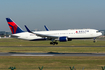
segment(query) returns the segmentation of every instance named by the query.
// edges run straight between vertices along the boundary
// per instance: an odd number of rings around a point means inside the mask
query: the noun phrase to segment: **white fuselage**
[[[18,33],[16,34],[12,34],[13,36],[17,36],[17,38],[28,40],[46,40],[45,37],[46,39],[45,35],[49,36],[53,36],[62,37],[64,36],[71,39],[89,39],[87,38],[91,39],[89,38],[95,38],[102,35],[102,33],[101,32],[97,32],[99,31],[95,29],[70,29],[66,30],[60,30],[46,31],[36,31],[34,32],[35,34],[27,32]],[[43,37],[37,36],[36,34],[40,34],[45,36]]]

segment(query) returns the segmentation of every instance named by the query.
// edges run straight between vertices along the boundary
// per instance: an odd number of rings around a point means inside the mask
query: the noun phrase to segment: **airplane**
[[[27,31],[28,32],[23,31],[14,21],[11,20],[13,19],[7,18],[6,19],[12,32],[12,36],[17,37],[17,38],[31,41],[44,40],[49,40],[53,41],[49,43],[51,44],[54,45],[56,44],[57,46],[58,42],[57,41],[63,42],[72,41],[72,39],[94,39],[93,43],[94,41],[95,43],[95,39],[103,34],[100,32],[98,31],[100,30],[92,29],[74,29],[60,30],[53,30],[45,29],[48,31],[37,31],[33,32],[29,30],[29,29],[25,24],[25,27]]]

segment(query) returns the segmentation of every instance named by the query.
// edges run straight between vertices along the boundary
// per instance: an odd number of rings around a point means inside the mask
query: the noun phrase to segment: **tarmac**
[[[58,53],[54,52],[42,53],[18,53],[14,52],[11,52],[7,53],[0,53],[0,56],[105,56],[105,53]]]

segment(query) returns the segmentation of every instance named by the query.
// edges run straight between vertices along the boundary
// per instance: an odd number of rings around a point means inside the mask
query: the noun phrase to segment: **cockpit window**
[[[101,31],[96,31],[96,33],[100,32]]]

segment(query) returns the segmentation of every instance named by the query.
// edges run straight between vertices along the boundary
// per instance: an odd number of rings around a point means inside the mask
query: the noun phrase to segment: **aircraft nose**
[[[100,31],[99,35],[101,36],[102,34]]]

